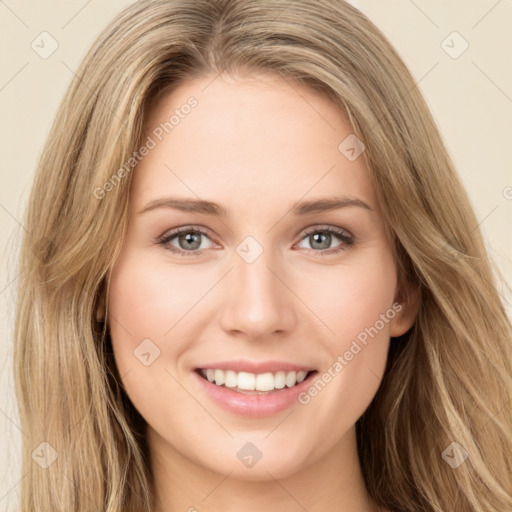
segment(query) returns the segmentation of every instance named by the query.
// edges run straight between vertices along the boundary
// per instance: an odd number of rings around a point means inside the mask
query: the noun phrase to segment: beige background
[[[359,0],[353,2],[379,26],[399,51],[417,79],[437,122],[471,198],[492,256],[508,282],[512,281],[512,240],[510,234],[512,215],[512,68],[510,61],[512,0],[495,0]],[[0,319],[1,338],[0,351],[0,510],[16,510],[18,484],[22,477],[19,467],[19,447],[23,434],[19,429],[11,376],[12,348],[13,304],[18,273],[15,260],[18,234],[23,229],[20,223],[30,188],[36,161],[41,151],[57,107],[72,76],[85,52],[104,25],[122,8],[132,2],[120,0],[101,2],[97,0],[63,1],[7,0],[0,2],[1,31],[0,80],[1,143],[0,238],[2,253],[0,272]],[[58,49],[45,60],[30,47],[45,30],[58,42]],[[457,58],[452,58],[466,44],[470,46]],[[510,312],[511,296],[503,291]]]

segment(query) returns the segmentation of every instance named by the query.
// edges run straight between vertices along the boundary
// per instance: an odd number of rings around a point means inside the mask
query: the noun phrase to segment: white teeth
[[[256,381],[256,377],[255,374],[244,372],[240,372],[238,375],[237,387],[244,390],[255,390]]]
[[[237,374],[233,371],[229,370],[223,373],[225,373],[225,386],[228,387],[232,388],[233,387],[237,387]]]
[[[256,380],[255,389],[262,391],[270,391],[274,389],[274,374],[270,373],[259,374],[256,376]]]
[[[237,373],[231,370],[211,369],[202,369],[201,374],[210,382],[219,386],[223,385],[229,388],[237,388],[241,390],[252,391],[270,391],[282,389],[285,387],[291,387],[304,381],[307,375],[308,371],[289,371],[291,372],[280,371],[273,373],[269,372],[260,374],[256,374],[247,372],[241,372]]]
[[[286,372],[282,371],[278,371],[274,376],[274,385],[276,389],[281,389],[285,387],[286,381]]]
[[[304,381],[306,377],[308,372],[304,371],[299,371],[300,372],[297,372],[296,380],[297,378],[297,383],[300,383]]]
[[[224,376],[224,372],[221,370],[215,370],[214,373],[215,384],[217,385],[221,385],[224,384],[225,377]]]
[[[296,382],[296,372],[294,371],[290,371],[292,372],[288,372],[286,376],[286,386],[288,387],[292,387]]]

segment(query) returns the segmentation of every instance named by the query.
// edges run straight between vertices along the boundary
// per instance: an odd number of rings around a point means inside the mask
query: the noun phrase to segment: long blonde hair
[[[497,292],[497,283],[472,209],[434,123],[410,73],[383,35],[362,13],[341,0],[141,0],[122,11],[99,36],[81,64],[61,104],[39,162],[24,222],[26,229],[20,256],[21,275],[16,306],[14,370],[21,425],[24,432],[21,501],[22,511],[151,511],[154,500],[144,421],[125,394],[113,358],[108,329],[108,310],[105,324],[97,323],[95,315],[100,300],[108,296],[109,273],[122,245],[128,216],[128,199],[132,170],[112,185],[103,199],[95,193],[128,161],[141,142],[147,117],[159,98],[185,80],[222,73],[270,72],[325,93],[347,117],[366,148],[364,153],[393,244],[401,282],[421,288],[421,304],[416,323],[406,335],[392,340],[385,376],[375,398],[356,424],[360,459],[369,494],[377,504],[392,511],[483,512],[512,510],[512,417],[510,413],[512,386],[511,326]],[[32,452],[42,444],[47,456],[48,468],[35,463]],[[449,460],[462,459],[457,468]]]

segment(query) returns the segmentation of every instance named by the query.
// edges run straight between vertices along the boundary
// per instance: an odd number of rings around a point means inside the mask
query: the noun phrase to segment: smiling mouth
[[[202,378],[219,387],[227,388],[234,392],[251,395],[264,395],[281,391],[281,390],[294,387],[309,379],[319,372],[315,370],[307,371],[287,371],[267,372],[258,374],[247,372],[237,372],[230,370],[199,368],[195,370]]]

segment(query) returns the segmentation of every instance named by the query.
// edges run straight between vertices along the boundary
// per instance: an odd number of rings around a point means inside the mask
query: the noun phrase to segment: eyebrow
[[[159,208],[170,208],[188,212],[192,212],[224,218],[229,216],[228,211],[220,205],[214,202],[197,199],[186,199],[175,197],[166,197],[150,201],[143,209],[138,212],[140,214]],[[342,196],[340,197],[330,197],[306,201],[300,201],[292,205],[290,209],[291,213],[296,216],[301,216],[349,207],[359,207],[370,211],[374,211],[367,203],[355,197]]]

